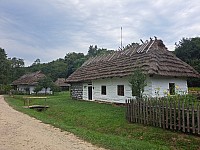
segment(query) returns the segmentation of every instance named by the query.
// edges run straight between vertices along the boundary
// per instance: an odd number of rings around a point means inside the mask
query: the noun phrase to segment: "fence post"
[[[166,100],[166,127],[168,130],[168,110],[169,112],[168,107],[168,100]]]
[[[134,118],[133,109],[133,100],[131,98],[129,103],[130,109],[130,121],[131,123],[134,122]]]
[[[198,103],[197,110],[197,121],[198,127],[197,125],[198,130],[197,128],[197,133],[200,134],[200,107]]]
[[[181,108],[180,103],[180,98],[178,101],[178,130],[181,130],[181,109],[180,106]]]
[[[160,98],[158,102],[159,104],[159,127],[162,127],[161,116],[162,116],[161,113],[161,101]]]
[[[194,114],[195,116],[194,111],[194,102],[192,102],[192,130],[194,134],[195,132],[195,117]]]
[[[172,129],[172,104],[171,103],[173,102],[169,101],[170,106],[169,104],[170,110],[170,121],[169,119],[170,123],[170,129]]]
[[[190,124],[189,115],[189,110],[190,112],[189,108],[189,104],[187,104],[187,132],[190,132],[190,127],[189,122]]]
[[[184,108],[185,110],[184,106],[184,102],[182,102],[182,131],[185,132],[185,121]]]
[[[177,120],[176,115],[176,104],[175,100],[173,104],[174,108],[173,106],[174,112],[173,110],[174,114],[174,130],[176,130],[177,123],[176,120]]]
[[[162,126],[165,130],[165,111],[164,104],[164,100],[162,100],[162,124],[163,122]]]
[[[143,101],[143,123],[146,124],[146,110],[145,112],[146,108],[145,110],[146,102],[144,98]]]
[[[145,107],[146,109],[146,124],[148,125],[149,124],[149,120],[148,109],[148,100],[150,99],[147,98]]]

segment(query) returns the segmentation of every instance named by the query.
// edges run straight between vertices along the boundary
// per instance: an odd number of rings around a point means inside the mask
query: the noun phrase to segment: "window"
[[[117,88],[117,92],[119,96],[124,96],[124,85],[118,85]]]
[[[102,95],[106,95],[106,86],[101,86],[101,93]]]
[[[170,95],[175,95],[175,83],[169,83],[169,91]]]

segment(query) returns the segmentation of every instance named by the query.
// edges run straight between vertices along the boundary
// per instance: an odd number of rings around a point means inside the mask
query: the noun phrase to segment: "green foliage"
[[[74,52],[70,53],[66,54],[66,55],[64,60],[67,65],[67,72],[66,76],[69,76],[71,74],[77,69],[85,62],[86,58],[83,53],[77,53]]]
[[[24,60],[20,58],[12,57],[14,58],[8,58],[9,61],[11,66],[10,75],[10,82],[15,80],[19,78],[20,77],[25,74]]]
[[[24,60],[20,58],[12,57],[14,58],[8,58],[7,60],[7,56],[4,50],[0,48],[0,84],[6,84],[10,83],[25,74],[29,72],[29,73],[32,72],[41,71],[46,75],[50,77],[53,81],[57,80],[57,78],[66,78],[70,75],[84,63],[89,57],[93,57],[102,54],[110,53],[112,51],[102,48],[101,49],[96,46],[95,47],[91,46],[90,46],[88,51],[88,55],[84,55],[83,53],[77,53],[75,52],[69,53],[68,52],[64,58],[60,58],[51,62],[47,63],[41,63],[40,59],[38,58],[34,61],[32,65],[28,67],[25,67]]]
[[[45,96],[47,94],[47,90],[48,88],[52,88],[54,84],[51,78],[50,77],[46,77],[40,80],[39,81],[37,86],[37,90],[40,88],[44,88],[45,90]]]
[[[36,96],[40,90],[41,91],[43,87],[39,85],[37,85],[34,89],[33,91],[36,93]]]
[[[12,107],[13,106],[16,109],[26,113],[46,123],[67,131],[71,132],[85,140],[102,147],[113,150],[122,150],[145,149],[185,149],[196,150],[200,148],[200,137],[175,132],[153,127],[140,125],[141,124],[130,124],[126,121],[125,116],[125,107],[108,104],[101,104],[93,102],[73,100],[70,97],[69,92],[63,92],[58,94],[55,96],[49,96],[47,100],[47,105],[50,107],[44,112],[38,112],[33,110],[27,109],[22,108],[23,104],[23,100],[19,96],[15,99],[10,97],[6,99]],[[43,101],[38,100],[34,103],[39,104],[43,104]]]
[[[7,58],[7,55],[4,49],[0,48],[0,84],[3,84],[4,85],[9,83],[10,69],[10,64]]]
[[[190,65],[196,70],[200,73],[200,37],[197,37],[193,38],[184,38],[181,40],[180,40],[178,44],[176,44],[175,52],[176,56]],[[192,87],[200,87],[200,79],[194,78],[189,78],[188,83],[189,86]]]
[[[180,43],[176,44],[175,53],[177,57],[178,57],[184,61],[188,62],[189,61],[197,59],[200,59],[200,37],[197,37],[193,38],[183,38],[178,42]]]
[[[10,90],[11,92],[12,86],[7,84],[8,85],[0,85],[0,94],[9,94]]]
[[[141,69],[137,69],[135,70],[134,70],[132,75],[130,76],[129,83],[131,84],[132,92],[132,96],[137,96],[135,97],[141,98],[142,96],[143,91],[144,93],[144,88],[146,85],[146,76],[142,71]]]
[[[87,57],[93,57],[105,54],[111,53],[113,50],[108,50],[104,48],[98,48],[97,45],[93,46],[94,45],[90,45],[89,48],[87,55]]]

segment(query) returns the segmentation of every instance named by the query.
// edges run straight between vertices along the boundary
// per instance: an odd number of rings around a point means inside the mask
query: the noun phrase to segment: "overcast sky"
[[[68,52],[78,52],[87,53],[89,45],[97,45],[101,48],[105,48],[117,50],[120,45],[120,28],[123,27],[123,46],[133,42],[140,42],[140,39],[146,40],[156,35],[159,39],[162,39],[169,50],[174,50],[174,43],[177,42],[184,37],[195,37],[200,35],[200,4],[198,0],[153,0],[155,1],[147,0],[0,0],[0,47],[4,49],[8,55],[8,57],[15,57],[24,59],[26,66],[31,65],[38,57],[43,62],[49,62],[65,56]]]

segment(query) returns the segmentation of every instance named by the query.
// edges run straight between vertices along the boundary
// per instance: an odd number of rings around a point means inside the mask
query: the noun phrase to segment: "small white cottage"
[[[97,56],[88,60],[78,69],[72,74],[68,77],[66,81],[71,84],[71,95],[73,98],[87,100],[96,100],[119,103],[125,103],[126,98],[132,98],[131,86],[129,82],[129,78],[135,68],[141,68],[143,72],[147,75],[147,85],[144,90],[144,95],[148,97],[162,97],[168,95],[173,95],[176,93],[180,94],[184,94],[188,93],[187,81],[187,77],[200,77],[199,73],[190,66],[175,56],[172,52],[168,51],[164,44],[162,40],[153,40],[147,41],[141,45],[137,44],[132,46],[128,49],[114,52],[110,54],[101,56]]]
[[[22,76],[18,79],[12,82],[12,86],[14,86],[14,88],[18,91],[25,93],[32,94],[34,93],[34,90],[37,85],[39,80],[45,77],[45,75],[40,71],[36,71],[38,72],[30,73],[26,74]],[[43,88],[42,90],[37,93],[45,94],[43,93],[45,93],[45,89]],[[48,88],[46,92],[46,93],[51,94],[50,88]]]

